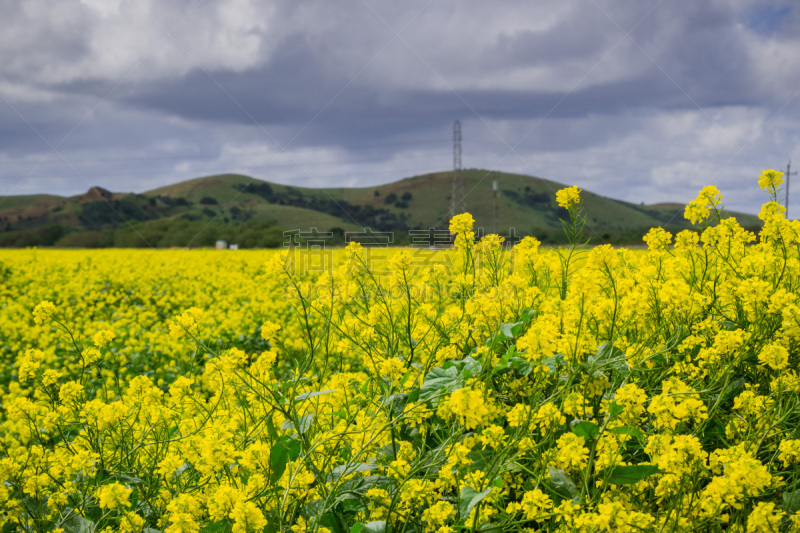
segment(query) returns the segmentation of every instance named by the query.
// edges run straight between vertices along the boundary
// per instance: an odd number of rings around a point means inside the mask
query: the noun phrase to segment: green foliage
[[[462,488],[459,501],[459,511],[460,517],[465,518],[469,515],[473,508],[477,505],[495,489],[492,487],[479,492],[470,487],[466,486]]]
[[[202,219],[194,221],[181,219],[159,220],[133,225],[115,230],[113,246],[124,247],[204,247],[213,246],[218,239],[237,244],[243,248],[269,248],[281,246],[283,239],[283,229],[277,226],[271,221],[249,220],[245,222],[225,222],[221,220],[206,221]]]
[[[636,465],[620,465],[602,471],[597,474],[599,478],[612,485],[624,485],[635,484],[650,476],[661,472],[657,465],[647,464],[640,464]]]
[[[270,479],[272,483],[276,483],[284,473],[288,462],[296,460],[300,456],[302,449],[301,443],[297,440],[284,435],[279,438],[272,448],[270,454]]]
[[[109,200],[88,202],[83,205],[79,218],[82,224],[91,228],[98,228],[109,225],[115,225],[121,222],[130,221],[139,221],[146,220],[156,217],[153,213],[147,211],[141,204],[143,200],[146,204],[148,199],[141,199],[126,197],[120,200]]]
[[[30,230],[14,231],[0,233],[0,247],[17,247],[40,246],[51,246],[58,242],[66,233],[66,228],[59,224],[53,224]]]

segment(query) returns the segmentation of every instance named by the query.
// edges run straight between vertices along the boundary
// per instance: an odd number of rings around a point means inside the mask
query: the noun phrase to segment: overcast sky
[[[718,185],[729,208],[755,213],[764,198],[755,181],[762,168],[784,169],[793,155],[800,170],[800,4],[795,0],[636,0],[487,1],[483,0],[286,0],[0,0],[0,196],[37,193],[78,194],[96,184],[115,191],[141,191],[203,175],[233,171],[276,182],[316,187],[370,185],[452,168],[452,126],[457,118],[463,125],[463,168],[485,168],[539,176],[632,202],[689,201],[704,184]],[[790,209],[800,215],[800,180],[795,180],[796,199]]]

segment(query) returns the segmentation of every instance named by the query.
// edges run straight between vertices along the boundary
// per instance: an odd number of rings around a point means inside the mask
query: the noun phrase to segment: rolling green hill
[[[50,205],[63,199],[62,197],[54,195],[42,194],[37,194],[35,195],[25,195],[7,196],[0,198],[0,210],[3,210],[15,208],[24,208],[36,205]]]
[[[272,184],[241,175],[222,175],[192,180],[151,191],[144,194],[191,198],[196,201],[207,195],[234,204],[243,202],[264,200],[273,205],[296,205],[323,211],[358,226],[382,227],[381,221],[375,222],[374,211],[385,218],[395,218],[409,228],[447,227],[452,179],[452,171],[412,177],[388,184],[373,187],[316,189]],[[498,180],[498,207],[497,230],[502,233],[512,227],[525,234],[550,234],[554,238],[561,230],[560,218],[566,214],[556,206],[555,192],[566,185],[535,177],[472,169],[461,171],[464,178],[467,208],[476,220],[476,226],[493,231],[493,209],[492,182],[495,175]],[[683,206],[678,204],[639,205],[607,198],[585,190],[582,196],[588,219],[587,229],[596,239],[608,234],[605,240],[623,238],[626,233],[639,237],[651,227],[664,226],[681,229],[690,227],[683,217]],[[744,227],[754,228],[760,227],[760,221],[753,215],[732,213]]]
[[[369,229],[395,232],[395,242],[407,242],[409,229],[447,228],[452,181],[452,171],[415,176],[379,186],[348,188],[305,188],[276,184],[237,174],[216,175],[189,180],[138,194],[114,193],[95,187],[84,194],[68,198],[50,195],[13,196],[0,199],[0,246],[50,245],[65,246],[207,246],[221,238],[247,246],[280,246],[285,230],[306,230],[333,231],[335,242],[342,242],[344,233]],[[567,213],[555,203],[555,192],[566,185],[536,177],[472,169],[462,170],[467,209],[486,234],[494,231],[492,181],[497,177],[497,233],[506,234],[513,228],[516,235],[535,235],[544,242],[560,242],[563,238],[560,221]],[[678,204],[637,205],[583,191],[582,199],[587,218],[586,232],[593,242],[641,242],[642,235],[656,225],[675,231],[689,227],[683,216],[683,206]],[[732,213],[744,227],[755,230],[761,222],[753,215]]]

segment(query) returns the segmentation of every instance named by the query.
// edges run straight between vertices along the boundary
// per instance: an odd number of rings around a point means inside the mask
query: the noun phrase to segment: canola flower
[[[103,485],[96,491],[95,496],[98,501],[98,506],[102,509],[115,509],[118,507],[124,507],[128,505],[129,500],[132,490],[118,483],[111,483]]]
[[[719,218],[720,204],[723,196],[715,186],[706,186],[698,193],[698,197],[686,206],[684,214],[685,218],[695,225],[703,223],[711,216],[712,212]]]
[[[775,192],[780,187],[784,180],[783,177],[784,173],[771,169],[763,171],[760,175],[758,181],[760,188],[771,192]]]
[[[5,531],[324,532],[375,531],[539,531],[562,532],[671,531],[800,531],[800,222],[787,220],[779,202],[781,174],[765,170],[758,183],[769,195],[761,214],[765,224],[758,238],[723,216],[721,191],[707,186],[687,208],[687,217],[699,228],[674,235],[656,228],[645,237],[647,251],[633,252],[602,246],[586,250],[579,189],[560,190],[556,199],[570,214],[568,250],[545,250],[530,236],[509,250],[497,235],[475,240],[472,216],[463,213],[450,220],[456,246],[421,259],[409,250],[374,250],[354,244],[318,259],[311,251],[217,253],[210,251],[0,251],[1,290],[9,302],[0,310],[3,335],[0,362],[0,527]]]
[[[576,205],[580,202],[580,193],[582,191],[575,186],[571,187],[559,190],[556,194],[556,200],[558,205],[563,208],[568,209]]]

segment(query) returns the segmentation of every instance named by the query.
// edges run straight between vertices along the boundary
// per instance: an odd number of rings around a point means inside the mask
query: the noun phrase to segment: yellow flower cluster
[[[663,382],[663,388],[662,393],[652,398],[649,409],[658,426],[675,430],[679,425],[692,422],[697,423],[707,418],[707,409],[702,400],[698,399],[696,391],[691,388],[677,378],[669,378]]]
[[[580,196],[581,190],[577,186],[567,187],[556,192],[556,200],[558,205],[563,208],[568,209],[580,203]]]
[[[705,514],[715,516],[729,510],[729,508],[742,509],[747,498],[759,496],[773,483],[773,479],[766,466],[757,459],[741,446],[730,449],[718,450],[711,454],[710,465],[713,472],[717,474],[703,490],[701,496],[700,505]]]
[[[698,193],[698,197],[686,206],[684,216],[688,220],[693,224],[699,224],[706,221],[709,217],[712,210],[718,213],[722,195],[715,186],[706,186]]]
[[[460,249],[467,250],[473,246],[475,235],[473,229],[474,219],[470,213],[463,213],[454,216],[450,221],[449,228],[451,233],[456,235],[455,245]]]
[[[439,414],[445,418],[458,419],[468,429],[474,429],[489,422],[493,418],[497,415],[498,410],[491,398],[488,398],[486,392],[478,388],[460,388],[452,393],[442,404],[439,409]]]
[[[703,227],[675,234],[655,228],[646,235],[647,251],[585,246],[579,189],[561,190],[556,198],[572,219],[564,224],[572,245],[562,249],[544,248],[530,236],[511,249],[496,235],[475,242],[474,219],[466,212],[451,219],[455,247],[422,256],[409,249],[377,249],[354,244],[313,260],[284,251],[85,251],[21,250],[0,252],[4,305],[0,307],[0,530],[7,531],[237,532],[476,531],[616,532],[621,531],[799,531],[800,451],[796,417],[800,398],[800,222],[787,220],[777,201],[781,174],[765,170],[758,182],[771,196],[762,210],[763,228],[757,236],[723,215],[720,191],[709,185],[687,208],[687,218]]]
[[[557,440],[557,450],[553,462],[554,466],[560,469],[573,472],[585,468],[587,464],[589,452],[585,445],[585,439],[581,436],[571,433],[565,433]]]
[[[763,171],[760,175],[758,181],[760,188],[773,192],[784,182],[783,175],[785,173],[769,169]]]
[[[129,504],[129,500],[132,490],[118,483],[111,483],[100,487],[95,493],[100,508],[105,509],[115,509],[121,506],[126,506]]]

